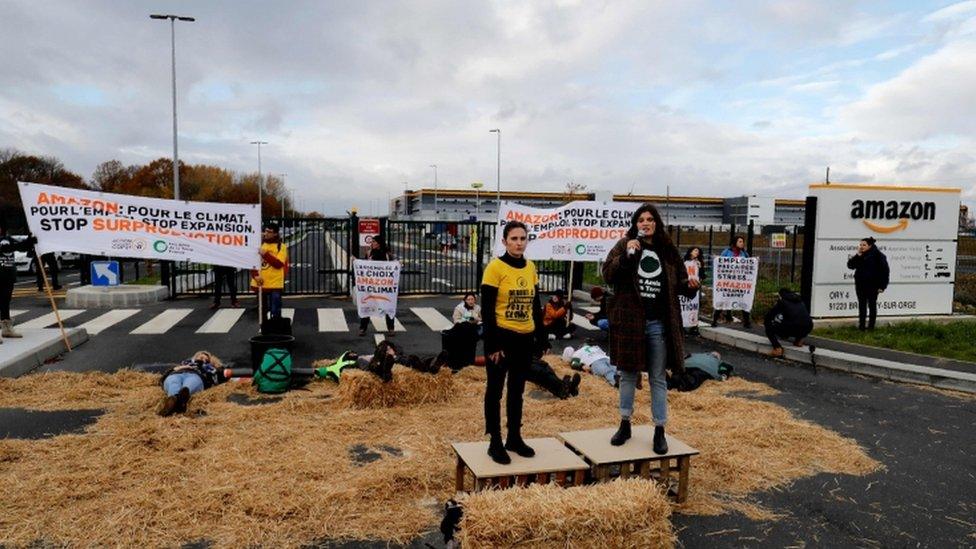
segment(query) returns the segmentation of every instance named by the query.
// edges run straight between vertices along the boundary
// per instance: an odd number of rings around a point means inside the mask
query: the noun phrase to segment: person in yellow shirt
[[[543,328],[543,315],[537,289],[539,279],[535,264],[524,257],[527,240],[527,228],[522,222],[508,222],[502,230],[506,253],[490,262],[485,270],[481,288],[487,379],[484,407],[486,433],[491,436],[487,454],[497,463],[506,464],[512,461],[507,451],[512,451],[523,457],[534,457],[534,450],[525,443],[521,436],[521,426],[524,385],[534,356],[540,356],[548,347],[548,339]],[[500,403],[507,376],[506,414],[507,418],[507,441],[502,444],[500,420]]]
[[[281,242],[279,226],[275,223],[269,223],[264,226],[262,237],[262,244],[259,252],[262,262],[260,271],[252,271],[251,287],[254,289],[261,288],[265,305],[264,309],[270,318],[280,318],[282,307],[282,295],[285,277],[288,269],[288,253],[287,246]]]

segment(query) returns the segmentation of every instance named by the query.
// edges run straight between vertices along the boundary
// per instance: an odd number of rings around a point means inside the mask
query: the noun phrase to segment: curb
[[[869,357],[827,349],[816,348],[812,353],[808,346],[798,347],[784,346],[784,359],[820,367],[892,381],[927,385],[938,388],[947,389],[976,394],[976,374],[948,370]],[[703,327],[699,329],[703,338],[736,348],[760,354],[768,354],[772,348],[765,336],[724,328]]]
[[[70,308],[118,308],[147,305],[164,301],[169,295],[168,287],[159,285],[131,285],[129,286],[101,287],[83,286],[68,290],[65,300],[66,306]]]
[[[42,329],[24,333],[24,341],[9,339],[4,339],[3,347],[16,345],[11,356],[4,356],[0,364],[0,377],[18,377],[40,367],[48,360],[67,352],[59,329]],[[90,339],[87,332],[84,328],[65,328],[66,334],[73,349]]]

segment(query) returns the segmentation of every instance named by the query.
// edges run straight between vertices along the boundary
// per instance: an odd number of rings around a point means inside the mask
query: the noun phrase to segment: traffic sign
[[[119,265],[118,261],[93,261],[90,268],[91,286],[119,286]]]
[[[787,239],[786,238],[786,233],[771,233],[771,248],[785,248]]]

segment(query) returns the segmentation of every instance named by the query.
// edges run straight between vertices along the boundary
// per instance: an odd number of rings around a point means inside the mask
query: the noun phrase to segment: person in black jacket
[[[778,337],[794,337],[794,346],[802,346],[803,340],[813,329],[813,321],[799,294],[793,292],[786,288],[781,288],[779,292],[779,300],[767,313],[764,320],[765,332],[773,348],[770,355],[774,357],[782,357],[785,351],[780,344]]]
[[[878,295],[884,292],[889,283],[890,270],[886,257],[876,246],[876,241],[872,236],[860,240],[857,254],[849,258],[847,267],[854,270],[855,288],[858,302],[859,316],[859,330],[875,329]],[[866,327],[865,323],[866,316],[868,317]]]
[[[17,276],[15,258],[15,251],[21,251],[26,252],[33,249],[36,239],[32,237],[19,241],[7,235],[7,227],[5,219],[0,216],[0,344],[3,337],[12,338],[24,337],[19,333],[14,331],[10,311],[10,306],[13,290]]]

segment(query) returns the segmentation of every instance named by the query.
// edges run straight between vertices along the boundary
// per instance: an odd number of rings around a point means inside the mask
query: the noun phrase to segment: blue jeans
[[[267,309],[266,315],[270,318],[281,318],[282,306],[282,289],[266,289],[262,291],[266,301]]]
[[[645,330],[647,357],[646,362],[648,367],[650,380],[651,406],[653,421],[656,426],[662,426],[666,424],[667,418],[667,386],[665,373],[667,353],[664,335],[664,325],[659,321],[646,321]],[[629,420],[633,413],[633,406],[637,380],[641,372],[621,371],[619,403],[621,418]]]
[[[204,390],[204,383],[198,374],[191,372],[177,372],[171,374],[166,377],[163,383],[164,390],[168,396],[174,396],[184,387],[188,389],[191,395]]]
[[[615,385],[615,376],[617,373],[617,368],[611,364],[607,358],[603,358],[595,361],[590,366],[590,373],[597,376],[603,377],[611,386]]]

